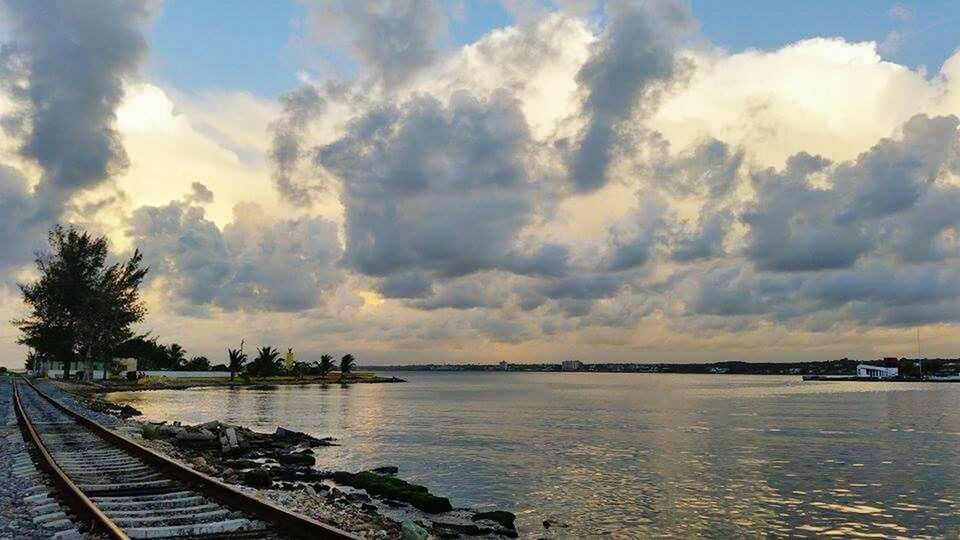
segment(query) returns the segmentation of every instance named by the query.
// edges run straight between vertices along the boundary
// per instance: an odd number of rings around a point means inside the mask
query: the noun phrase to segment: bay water
[[[318,467],[354,471],[387,465],[399,466],[401,478],[428,486],[432,492],[449,497],[455,506],[496,507],[517,512],[520,532],[525,536],[691,537],[866,535],[877,537],[960,536],[960,384],[828,382],[802,382],[799,377],[647,374],[402,372],[408,383],[384,384],[278,386],[269,388],[204,388],[114,393],[109,399],[139,407],[148,419],[198,423],[216,419],[269,432],[278,426],[339,439],[340,446],[317,449]],[[545,531],[543,520],[558,524]]]

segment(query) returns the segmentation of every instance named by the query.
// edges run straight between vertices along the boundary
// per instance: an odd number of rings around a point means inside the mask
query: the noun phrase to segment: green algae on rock
[[[426,487],[409,483],[403,480],[366,471],[355,474],[338,470],[333,476],[333,480],[340,484],[364,490],[371,495],[407,503],[425,512],[432,513],[440,513],[452,510],[452,506],[448,498],[432,495]]]

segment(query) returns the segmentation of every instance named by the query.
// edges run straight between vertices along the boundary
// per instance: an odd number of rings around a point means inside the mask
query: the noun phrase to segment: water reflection
[[[493,504],[518,510],[520,526],[533,535],[542,532],[540,521],[551,516],[570,525],[562,534],[754,536],[838,535],[905,536],[956,536],[960,531],[960,474],[957,444],[960,440],[960,385],[801,383],[794,377],[767,377],[565,374],[413,374],[405,385],[305,386],[258,389],[220,389],[116,394],[113,399],[130,401],[149,417],[195,423],[220,418],[268,431],[280,425],[321,436],[336,436],[344,445],[318,451],[319,466],[354,470],[388,464],[400,466],[404,476],[452,497],[456,504]]]

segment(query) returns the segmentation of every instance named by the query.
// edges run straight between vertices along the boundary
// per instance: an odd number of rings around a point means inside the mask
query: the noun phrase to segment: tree
[[[247,367],[247,372],[253,376],[263,378],[277,374],[281,369],[279,351],[270,346],[265,346],[258,349],[258,355]]]
[[[210,371],[210,364],[209,359],[203,356],[194,356],[184,365],[184,369],[188,371]]]
[[[302,380],[304,374],[308,372],[309,368],[309,364],[305,362],[295,361],[290,371],[295,377],[297,381]]]
[[[353,370],[355,366],[355,360],[352,354],[347,354],[342,357],[340,362],[341,382],[345,382],[350,375]]]
[[[179,344],[174,343],[166,347],[168,369],[174,369],[172,370],[182,369],[186,362],[186,350],[182,348]]]
[[[287,352],[284,359],[284,371],[288,372],[292,372],[296,361],[296,357],[294,353],[292,348],[288,348]]]
[[[24,367],[27,372],[32,372],[40,367],[41,361],[39,354],[35,351],[29,351],[26,358],[25,362]]]
[[[85,364],[85,377],[92,380],[94,360],[100,359],[106,362],[120,345],[133,337],[132,326],[142,320],[146,312],[139,296],[139,286],[149,270],[142,266],[142,256],[138,249],[126,262],[106,265],[109,253],[106,236],[94,237],[73,227],[66,229],[58,225],[49,232],[48,239],[51,252],[38,254],[35,261],[39,277],[35,282],[18,284],[24,301],[31,310],[27,317],[13,321],[21,332],[18,342],[41,354],[64,362],[64,376],[69,378],[70,364],[82,360]]]
[[[244,365],[247,361],[247,356],[243,349],[244,343],[242,339],[239,349],[228,349],[230,380],[233,381],[237,373],[239,373],[244,369]]]
[[[128,340],[119,346],[115,353],[117,357],[126,358],[136,358],[138,362],[138,370],[171,369],[170,360],[167,347],[158,343],[156,337],[147,338],[145,334]]]
[[[333,357],[329,354],[322,354],[320,360],[317,365],[318,371],[325,385],[328,375],[334,368]]]

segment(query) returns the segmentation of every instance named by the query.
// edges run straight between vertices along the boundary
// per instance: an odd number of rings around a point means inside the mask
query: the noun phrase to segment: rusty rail
[[[49,472],[52,479],[59,487],[68,500],[71,508],[81,516],[89,520],[93,526],[93,530],[107,535],[111,538],[119,540],[130,540],[123,530],[99,509],[93,501],[88,498],[66,474],[52,456],[46,447],[22,406],[17,384],[14,380],[13,385],[14,409],[26,438],[35,448],[39,456],[40,466]]]
[[[140,445],[110,430],[91,419],[70,409],[49,396],[27,380],[23,380],[48,402],[106,441],[155,466],[160,470],[194,487],[211,497],[229,506],[271,523],[284,533],[293,537],[309,539],[342,539],[359,540],[358,536],[290,511],[242,492],[213,478],[196,471],[153,450]]]

